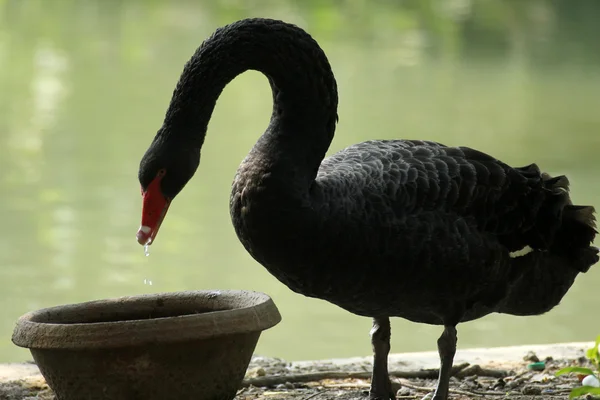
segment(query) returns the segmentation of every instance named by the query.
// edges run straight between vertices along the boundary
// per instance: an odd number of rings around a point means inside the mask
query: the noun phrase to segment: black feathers
[[[178,192],[193,174],[213,108],[224,86],[238,74],[251,68],[265,73],[272,88],[274,104],[270,124],[238,169],[232,188],[230,211],[236,234],[249,253],[290,289],[305,295],[325,299],[356,314],[374,317],[388,343],[374,345],[376,369],[371,392],[373,398],[388,398],[386,357],[389,350],[389,316],[398,316],[417,322],[445,325],[440,383],[435,400],[445,399],[456,338],[455,324],[495,312],[528,315],[544,313],[558,304],[579,274],[598,261],[597,249],[590,246],[596,234],[592,207],[571,205],[566,177],[549,177],[534,164],[515,169],[484,153],[465,147],[449,147],[433,142],[413,140],[370,141],[354,145],[324,160],[335,130],[337,118],[337,86],[325,54],[306,32],[292,25],[273,20],[255,19],[240,21],[220,29],[200,47],[185,67],[148,160],[142,163],[140,177],[147,177],[151,169],[167,168]]]
[[[541,274],[553,268],[553,280],[526,282],[533,286],[559,282],[564,271],[586,271],[597,259],[596,251],[590,246],[596,234],[592,207],[572,206],[566,177],[552,177],[541,172],[535,164],[515,169],[482,152],[465,147],[449,147],[434,142],[415,140],[369,141],[351,146],[323,161],[332,138],[337,117],[337,87],[327,58],[316,42],[300,28],[278,21],[251,18],[221,28],[202,44],[184,68],[162,126],[149,153],[140,169],[140,177],[153,176],[154,169],[167,168],[166,180],[178,183],[170,193],[173,198],[195,171],[212,110],[224,86],[238,74],[250,68],[265,72],[273,90],[273,114],[268,128],[241,165],[234,180],[230,205],[233,224],[243,245],[269,271],[296,292],[330,301],[361,315],[394,315],[428,323],[443,324],[446,317],[462,314],[462,319],[474,318],[495,310],[505,299],[521,291],[510,289],[526,281],[526,269]],[[535,255],[517,257],[530,247]],[[560,295],[551,301],[559,303]]]

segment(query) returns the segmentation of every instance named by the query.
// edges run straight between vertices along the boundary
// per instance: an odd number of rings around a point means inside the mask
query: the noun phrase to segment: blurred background
[[[135,240],[142,207],[137,172],[139,160],[160,125],[182,67],[200,43],[218,27],[244,17],[258,16],[283,19],[307,29],[327,52],[338,81],[340,97],[340,121],[330,154],[352,143],[370,139],[398,138],[435,140],[450,145],[467,145],[490,153],[504,161],[519,166],[535,162],[552,174],[568,174],[572,184],[572,196],[578,204],[600,204],[600,107],[600,2],[593,0],[405,0],[193,0],[0,0],[0,362],[22,361],[31,357],[9,341],[16,318],[25,312],[42,307],[108,297],[162,291],[222,288],[252,289],[271,294],[283,315],[283,322],[263,335],[256,353],[295,360],[370,355],[369,330],[372,321],[348,313],[328,303],[294,294],[271,276],[246,253],[232,229],[228,208],[230,185],[237,166],[268,123],[272,105],[269,85],[261,74],[251,71],[235,79],[222,94],[211,122],[199,172],[172,206],[148,258]],[[599,305],[600,265],[579,278],[560,306],[544,316],[525,318],[495,315],[459,326],[459,347],[468,347],[592,340],[600,331]],[[392,352],[434,350],[441,329],[396,319],[392,328]]]

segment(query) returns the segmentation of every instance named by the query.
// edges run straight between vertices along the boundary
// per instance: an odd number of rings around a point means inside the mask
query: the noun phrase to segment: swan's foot
[[[379,385],[372,383],[369,393],[369,400],[396,400],[395,396],[395,392],[394,392],[390,383]]]
[[[369,400],[395,400],[395,394],[392,388],[391,384],[388,379],[388,384],[378,385],[372,382],[369,394]]]
[[[444,330],[438,341],[438,351],[440,356],[441,364],[439,373],[438,384],[432,397],[431,395],[425,396],[424,400],[448,400],[450,375],[454,356],[456,351],[457,335],[455,326],[445,326]]]
[[[395,394],[393,393],[391,393],[387,395],[378,395],[372,392],[370,392],[369,395],[369,400],[395,400]]]
[[[387,360],[390,349],[390,341],[391,331],[389,318],[373,318],[373,327],[371,331],[371,340],[374,356],[373,368],[371,385],[369,393],[370,400],[395,400],[395,394],[392,388],[391,382],[389,378]]]
[[[395,395],[393,394],[391,394],[387,396],[379,396],[375,394],[370,392],[369,395],[369,400],[395,400]]]

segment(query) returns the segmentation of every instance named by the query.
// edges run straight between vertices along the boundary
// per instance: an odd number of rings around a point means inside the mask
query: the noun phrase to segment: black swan
[[[374,356],[370,399],[394,399],[386,363],[390,348],[390,317],[400,317],[417,322],[444,326],[444,330],[437,343],[442,364],[434,400],[448,398],[450,371],[456,349],[456,325],[494,312],[522,315],[542,314],[556,306],[574,282],[576,276],[598,261],[598,249],[590,245],[596,234],[593,207],[572,205],[566,176],[551,177],[533,164],[515,169],[484,153],[465,147],[448,147],[435,142],[416,140],[375,140],[353,145],[325,159],[337,122],[338,89],[329,62],[316,41],[302,29],[281,21],[265,19],[245,19],[220,28],[197,49],[183,70],[162,125],[142,159],[139,174],[143,197],[142,225],[136,236],[140,244],[151,244],[171,202],[193,176],[199,164],[208,123],[220,93],[233,78],[247,70],[257,70],[267,76],[273,92],[273,112],[268,127],[241,164],[234,179],[230,201],[231,216],[237,235],[249,254],[294,292],[328,301],[358,315],[374,318],[371,338]]]

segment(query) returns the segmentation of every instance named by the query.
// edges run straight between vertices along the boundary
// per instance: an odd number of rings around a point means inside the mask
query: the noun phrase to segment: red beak
[[[143,201],[141,225],[136,235],[138,243],[142,245],[150,245],[154,240],[156,236],[170,204],[170,199],[165,198],[162,193],[160,187],[160,182],[165,173],[159,173],[155,179],[150,184],[145,192],[142,192]]]

